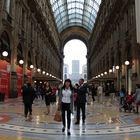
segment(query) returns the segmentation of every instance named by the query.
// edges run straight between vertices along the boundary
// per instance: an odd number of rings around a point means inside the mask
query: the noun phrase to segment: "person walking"
[[[52,90],[52,89],[49,83],[47,82],[45,86],[45,91],[44,89],[45,97],[45,102],[47,110],[46,114],[47,116],[50,112],[50,101]]]
[[[27,85],[24,85],[22,89],[22,93],[24,106],[24,115],[27,121],[29,119],[30,120],[32,115],[32,107],[33,101],[35,97],[35,92],[31,85],[31,83],[27,83]],[[29,118],[28,117],[28,112],[29,114]]]
[[[82,120],[83,124],[85,124],[85,120],[86,116],[85,113],[86,99],[87,90],[87,86],[84,85],[84,79],[80,79],[79,82],[79,86],[77,94],[77,117],[76,115],[77,119],[75,123],[77,126],[80,122],[80,108],[82,111]]]
[[[123,84],[119,93],[120,99],[120,106],[123,106],[124,104],[125,97],[126,95],[126,91],[124,87],[124,86]]]
[[[67,112],[67,130],[68,128],[67,134],[70,135],[71,135],[70,131],[71,117],[71,113],[73,113],[73,88],[71,82],[71,80],[70,79],[66,79],[63,86],[60,90],[59,93],[60,91],[59,96],[59,105],[61,109],[62,115],[62,121],[63,125],[62,132],[66,131],[65,130],[66,124],[65,116],[65,112]]]
[[[103,88],[100,84],[97,89],[97,90],[98,103],[101,103],[102,105],[103,101]]]
[[[96,92],[96,89],[94,85],[92,85],[91,88],[91,93],[93,102],[94,104]]]
[[[44,83],[41,87],[41,94],[42,100],[44,100],[45,94],[45,86]]]
[[[79,86],[77,82],[74,87],[74,94],[73,98],[74,102],[74,109],[76,112],[77,108],[77,96],[78,88]]]
[[[140,98],[140,85],[138,83],[136,86],[136,89],[134,97],[136,105],[136,112],[134,113],[138,114],[139,112]]]

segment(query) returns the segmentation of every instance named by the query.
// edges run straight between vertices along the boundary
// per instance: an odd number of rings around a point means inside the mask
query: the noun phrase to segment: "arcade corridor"
[[[61,124],[53,120],[57,105],[55,104],[51,105],[51,115],[45,115],[45,104],[43,100],[39,99],[34,101],[33,108],[33,117],[30,121],[26,121],[23,115],[22,88],[26,82],[30,82],[33,86],[40,85],[48,81],[53,88],[59,87],[63,82],[64,70],[63,72],[64,62],[64,47],[66,43],[73,39],[81,40],[87,48],[86,60],[87,58],[86,71],[86,83],[89,87],[102,85],[104,88],[104,95],[109,94],[113,92],[116,96],[123,86],[128,95],[132,95],[136,90],[136,85],[140,84],[140,0],[0,0],[0,140],[37,140],[66,139],[77,140],[81,139],[108,140],[140,140],[140,115],[119,110],[119,100],[117,96],[112,103],[110,100],[110,96],[103,96],[103,104],[99,104],[96,98],[94,105],[91,101],[86,106],[86,116],[87,116],[85,125],[80,124],[79,126],[75,125],[75,112],[72,117],[72,121],[71,136],[69,137],[61,132],[62,127]],[[81,53],[81,49],[77,52],[72,53]]]

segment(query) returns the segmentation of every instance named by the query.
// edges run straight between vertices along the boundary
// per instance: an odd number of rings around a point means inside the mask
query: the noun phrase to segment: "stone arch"
[[[40,66],[41,62],[41,52],[36,50],[35,53],[35,64],[36,68],[41,68],[41,64]]]
[[[8,49],[9,50],[5,50],[8,51],[8,56],[5,58],[4,58],[7,62],[4,61],[1,63],[0,64],[2,66],[1,69],[7,70],[4,72],[7,72],[6,76],[4,73],[4,76],[2,71],[1,76],[1,81],[0,85],[5,85],[7,86],[2,89],[3,91],[6,95],[6,96],[10,96],[10,89],[11,77],[10,73],[12,70],[11,66],[13,61],[12,56],[14,52],[13,51],[14,45],[14,41],[11,33],[4,27],[3,30],[0,30],[0,39],[2,40],[1,43],[4,43],[5,46],[3,46],[0,48],[2,49],[2,47],[4,47],[3,49],[6,49],[4,48]],[[1,53],[3,50],[0,51]]]
[[[19,42],[17,46],[17,64],[19,60],[20,59],[24,59],[23,46],[21,42]]]
[[[61,42],[62,42],[61,47],[61,51],[63,52],[64,47],[67,42],[73,39],[78,39],[84,42],[87,47],[88,50],[88,43],[90,35],[90,33],[86,30],[84,28],[78,27],[70,27],[72,28],[68,28],[63,31],[60,35],[62,39]]]
[[[35,64],[33,62],[33,53],[31,48],[30,50],[28,50],[27,63],[27,67],[30,68],[30,64],[31,65]]]
[[[23,57],[25,57],[26,53],[26,48],[23,41],[21,40],[19,40],[16,46],[17,47],[19,47],[20,46],[22,53]],[[17,49],[18,49],[19,48],[17,48]]]
[[[9,38],[10,44],[10,49],[13,50],[15,45],[13,37],[11,33],[8,29],[4,28],[2,29],[4,30],[0,30],[0,36],[4,33],[2,32],[6,32]]]
[[[3,31],[0,37],[0,52],[2,53],[3,51],[7,51],[8,52],[8,56],[4,59],[10,63],[11,59],[11,49],[10,44],[11,46],[10,41],[10,39],[6,31]],[[2,54],[0,54],[1,56]]]

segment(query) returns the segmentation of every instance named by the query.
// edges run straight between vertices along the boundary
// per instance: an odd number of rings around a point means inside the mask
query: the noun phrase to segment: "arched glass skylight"
[[[54,15],[59,32],[60,32],[69,27],[74,26],[78,26],[82,27],[86,29],[90,32],[92,31],[95,21],[99,8],[100,4],[101,4],[101,0],[50,0],[54,14]]]

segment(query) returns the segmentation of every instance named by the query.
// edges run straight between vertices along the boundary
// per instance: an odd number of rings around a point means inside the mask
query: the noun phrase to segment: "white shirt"
[[[100,86],[98,88],[98,93],[101,94],[103,93],[103,88],[104,87]]]
[[[70,89],[66,89],[64,90],[63,88],[62,93],[62,102],[65,103],[71,103],[71,99],[72,91]]]

